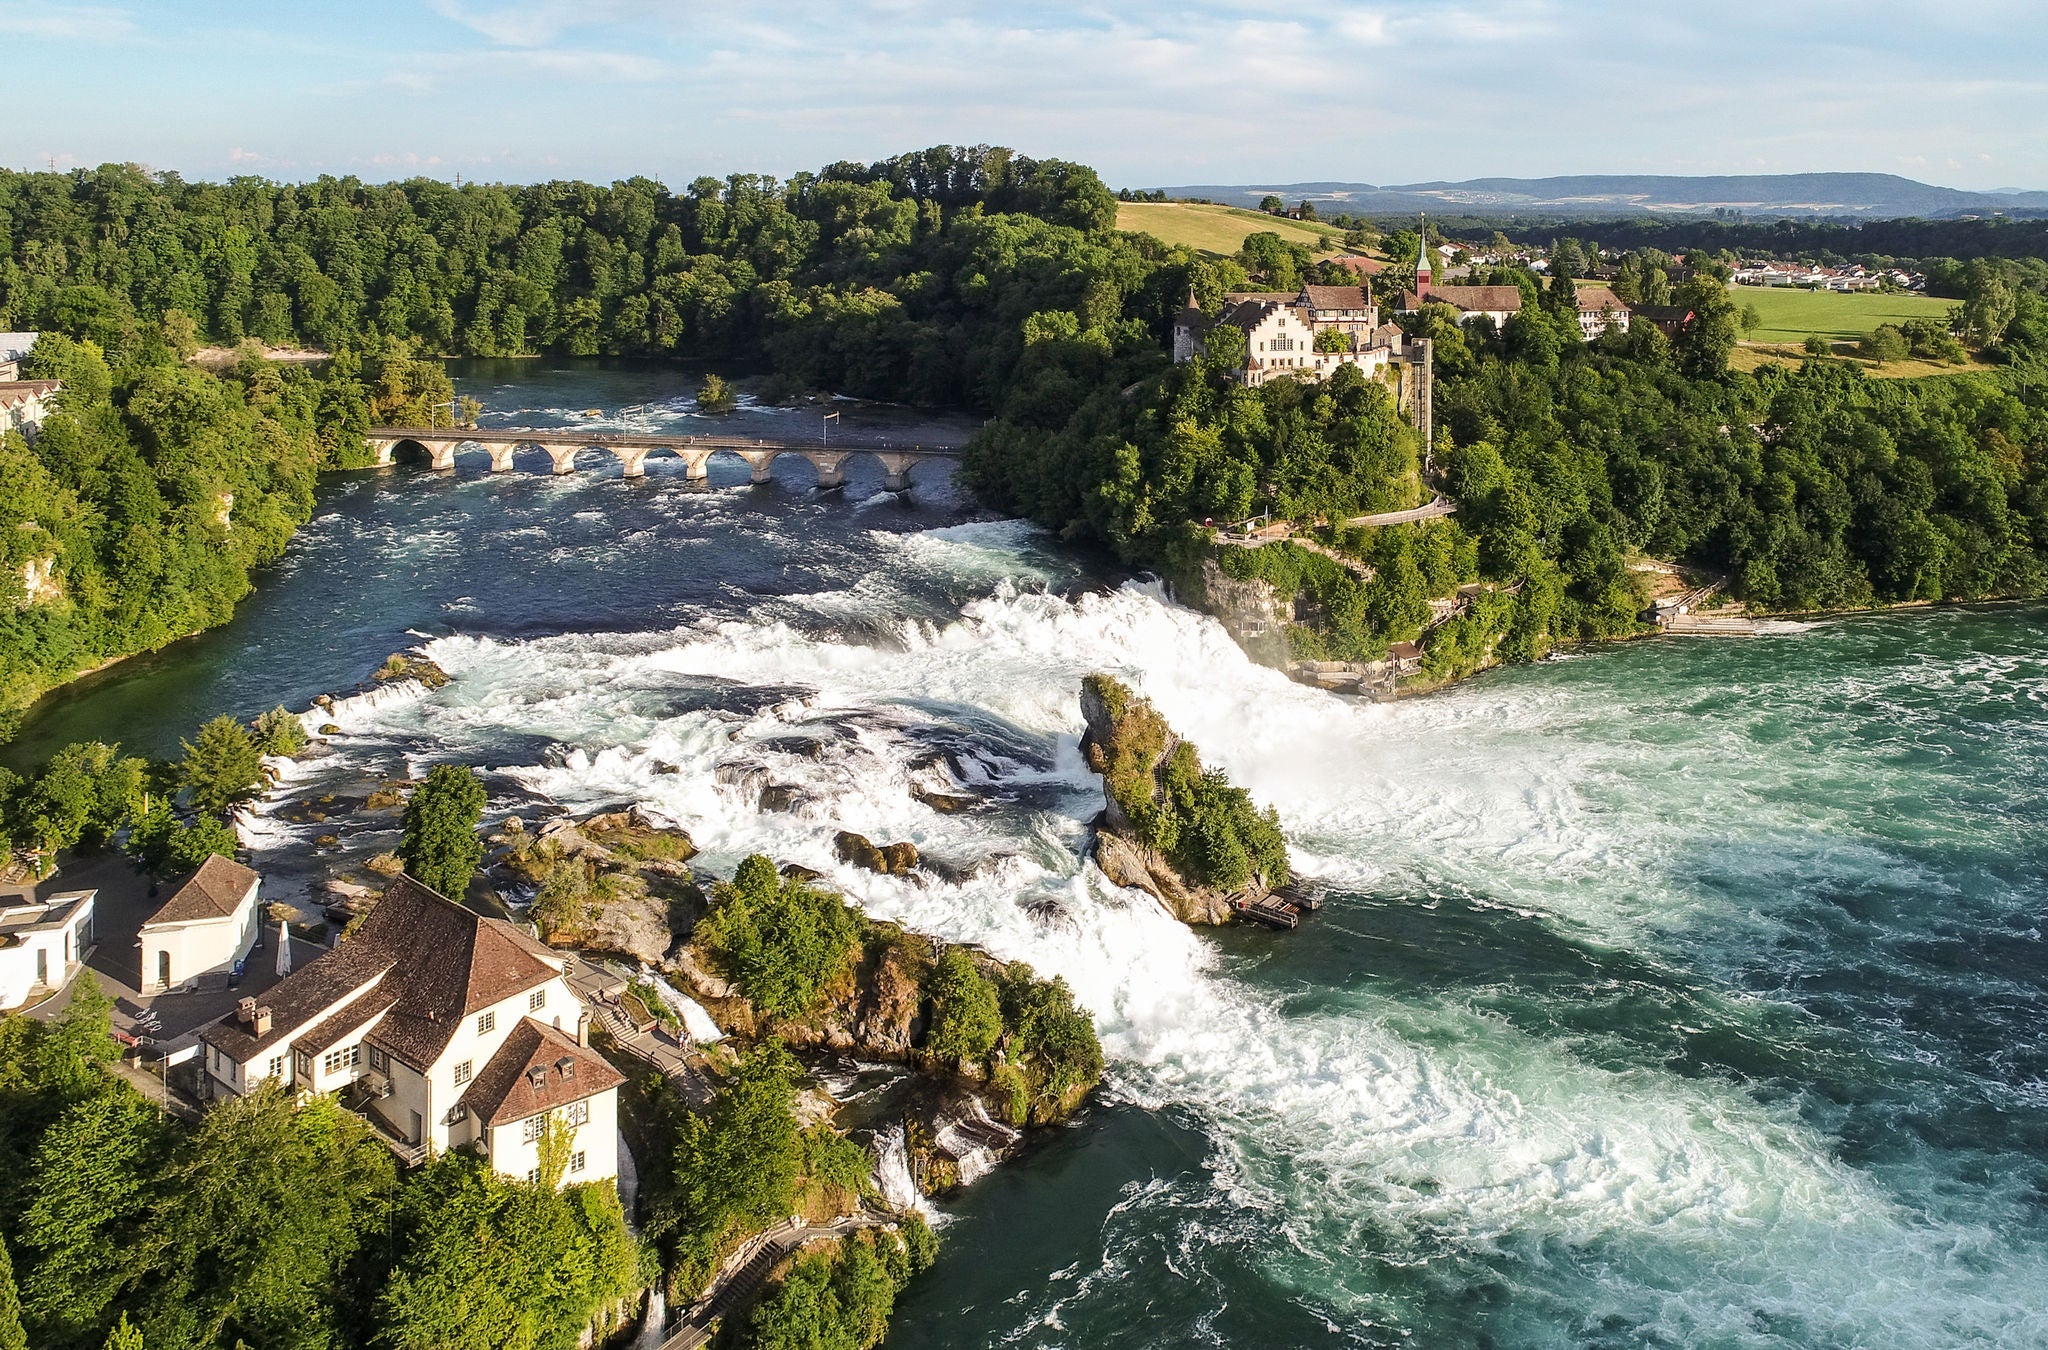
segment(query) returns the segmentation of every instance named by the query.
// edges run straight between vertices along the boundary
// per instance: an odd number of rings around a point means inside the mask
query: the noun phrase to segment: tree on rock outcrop
[[[770,859],[756,854],[741,863],[732,881],[714,888],[711,911],[697,927],[697,940],[744,995],[762,1014],[783,1019],[801,1016],[815,1008],[827,985],[849,969],[858,951],[859,925],[840,897],[811,888],[798,878],[781,876]]]
[[[201,812],[221,817],[255,796],[262,782],[261,750],[244,727],[224,714],[203,725],[193,742],[183,742],[184,756],[179,772],[180,781],[189,791],[192,805]]]
[[[932,1009],[925,1050],[938,1060],[977,1061],[985,1059],[1003,1033],[1003,1018],[997,987],[980,970],[967,950],[956,946],[948,949],[938,962],[927,987]]]
[[[1188,880],[1226,892],[1285,884],[1292,875],[1276,812],[1256,809],[1245,790],[1232,786],[1221,770],[1205,770],[1194,745],[1176,737],[1150,703],[1110,676],[1095,673],[1084,680],[1081,705],[1089,729],[1083,748],[1091,768],[1103,775],[1110,808],[1104,824],[1158,851]]]
[[[435,766],[408,800],[404,815],[404,831],[400,851],[409,874],[447,897],[461,900],[483,857],[483,845],[477,833],[487,793],[470,767],[457,765]]]

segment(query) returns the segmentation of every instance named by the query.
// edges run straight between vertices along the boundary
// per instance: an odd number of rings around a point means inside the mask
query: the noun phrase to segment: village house
[[[1580,281],[1574,288],[1583,339],[1590,341],[1607,331],[1628,333],[1631,314],[1630,308],[1607,285]]]
[[[538,1180],[541,1144],[553,1129],[567,1133],[566,1184],[617,1177],[617,1088],[624,1077],[587,1046],[588,1013],[565,980],[566,959],[507,922],[479,915],[402,875],[386,889],[354,935],[202,1032],[204,1077],[215,1095],[242,1095],[271,1080],[304,1091],[341,1093],[408,1160],[462,1146],[480,1152],[501,1175]]]
[[[1520,287],[1512,285],[1433,285],[1433,268],[1426,247],[1418,253],[1415,290],[1403,294],[1399,303],[1400,313],[1413,314],[1429,303],[1445,304],[1456,310],[1461,324],[1485,318],[1497,330],[1522,309],[1523,295]],[[1589,341],[1610,329],[1626,333],[1629,325],[1629,307],[1607,286],[1594,281],[1575,285],[1582,339]]]
[[[1186,363],[1202,351],[1209,332],[1226,325],[1242,330],[1246,340],[1246,364],[1240,377],[1246,385],[1256,386],[1283,375],[1322,379],[1348,364],[1368,375],[1380,375],[1402,351],[1403,343],[1398,327],[1380,324],[1378,309],[1364,286],[1307,286],[1296,292],[1234,292],[1226,295],[1221,313],[1212,321],[1199,307],[1192,292],[1174,327],[1174,361]],[[1329,350],[1318,350],[1318,337],[1335,334],[1322,342]]]
[[[42,424],[53,410],[54,397],[63,388],[59,381],[38,380],[0,382],[0,434],[11,431],[18,432],[32,442],[38,437]]]
[[[260,938],[258,895],[260,878],[253,870],[228,858],[213,854],[140,929],[139,991],[152,994],[212,977],[224,977],[237,973]]]
[[[58,990],[77,974],[93,944],[93,922],[96,894],[93,890],[59,893],[38,901],[32,887],[16,887],[0,895],[0,1010],[16,1009],[36,997]]]

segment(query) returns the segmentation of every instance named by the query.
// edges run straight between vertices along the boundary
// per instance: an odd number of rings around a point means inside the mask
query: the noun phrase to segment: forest
[[[1690,270],[1646,246],[1628,285],[1696,315],[1673,341],[1649,327],[1581,344],[1571,318],[1571,275],[1494,277],[1524,288],[1525,311],[1497,334],[1431,306],[1403,322],[1437,343],[1437,443],[1421,446],[1382,387],[1353,379],[1239,389],[1227,349],[1176,370],[1164,356],[1170,322],[1190,293],[1213,314],[1227,290],[1346,280],[1274,234],[1252,234],[1235,257],[1210,257],[1114,229],[1115,199],[1087,167],[987,147],[937,147],[869,164],[840,163],[783,182],[752,175],[699,179],[677,193],[654,181],[453,186],[429,180],[193,183],[120,165],[66,174],[0,173],[0,325],[52,331],[36,372],[67,379],[65,411],[37,443],[0,452],[0,490],[28,526],[8,543],[10,572],[52,578],[12,606],[0,644],[0,705],[17,709],[54,679],[219,621],[310,509],[314,474],[350,464],[366,418],[428,415],[450,392],[430,355],[547,352],[721,359],[764,376],[769,395],[817,388],[990,413],[967,475],[986,504],[1102,544],[1199,594],[1200,521],[1266,514],[1313,522],[1418,501],[1425,474],[1462,503],[1456,522],[1325,541],[1364,564],[1349,568],[1292,548],[1230,555],[1224,568],[1297,584],[1301,654],[1367,657],[1420,632],[1430,597],[1476,583],[1488,597],[1432,637],[1436,673],[1633,630],[1640,605],[1626,562],[1640,552],[1727,572],[1733,594],[1769,611],[2036,594],[2043,588],[2044,506],[2040,363],[2048,345],[2048,266],[2001,260],[2029,229],[1949,221],[1933,239],[1865,223],[1857,243],[1954,249],[1971,338],[2005,366],[2000,374],[1883,383],[1820,355],[1796,371],[1729,372],[1736,320],[1709,260]],[[320,375],[249,359],[214,377],[178,361],[196,342],[250,339],[335,352]]]

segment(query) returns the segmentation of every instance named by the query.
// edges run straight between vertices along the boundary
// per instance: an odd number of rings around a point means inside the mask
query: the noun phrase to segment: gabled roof
[[[539,946],[505,921],[483,917],[403,874],[388,886],[354,937],[278,982],[260,1001],[272,1009],[271,1031],[260,1039],[230,1016],[206,1029],[202,1038],[239,1062],[316,1021],[328,1022],[359,991],[364,1010],[383,1004],[387,1009],[371,1036],[379,1046],[422,1071],[439,1059],[465,1015],[543,984],[561,971],[559,960],[548,960]],[[340,1015],[356,1017],[354,1005]]]
[[[530,1018],[523,1018],[473,1080],[458,1102],[488,1127],[519,1120],[599,1094],[624,1082],[624,1077],[605,1060],[567,1035]]]
[[[243,900],[261,878],[251,869],[222,855],[211,855],[199,868],[142,927],[146,929],[157,924],[186,923],[233,917]]]
[[[1627,313],[1630,308],[1607,285],[1580,283],[1574,287],[1580,313],[1597,314],[1605,310],[1612,310],[1618,313]]]
[[[1522,294],[1519,287],[1511,285],[1461,286],[1433,286],[1427,296],[1418,298],[1413,291],[1403,295],[1403,309],[1410,310],[1418,308],[1422,302],[1444,303],[1468,312],[1519,312],[1522,304]]]
[[[1317,310],[1363,309],[1370,307],[1371,302],[1363,286],[1326,286],[1310,285],[1303,289],[1311,307]]]
[[[11,406],[54,393],[62,389],[61,382],[50,380],[29,381],[0,381],[0,406]],[[9,359],[1,356],[0,360]]]

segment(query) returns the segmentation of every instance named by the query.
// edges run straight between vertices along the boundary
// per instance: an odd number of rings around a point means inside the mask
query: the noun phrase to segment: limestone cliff
[[[1287,670],[1293,662],[1286,631],[1297,620],[1294,597],[1281,594],[1271,583],[1256,579],[1239,579],[1228,576],[1213,558],[1204,557],[1198,573],[1179,587],[1186,601],[1216,618],[1244,651],[1256,662],[1274,669]]]
[[[1290,880],[1286,853],[1273,812],[1257,812],[1244,792],[1203,771],[1196,748],[1176,735],[1149,703],[1113,678],[1097,674],[1084,679],[1080,704],[1087,727],[1081,749],[1091,768],[1104,776],[1106,805],[1097,823],[1095,855],[1098,866],[1115,884],[1147,891],[1175,916],[1188,924],[1223,924],[1245,915],[1292,927],[1292,907],[1272,897],[1273,888]]]

